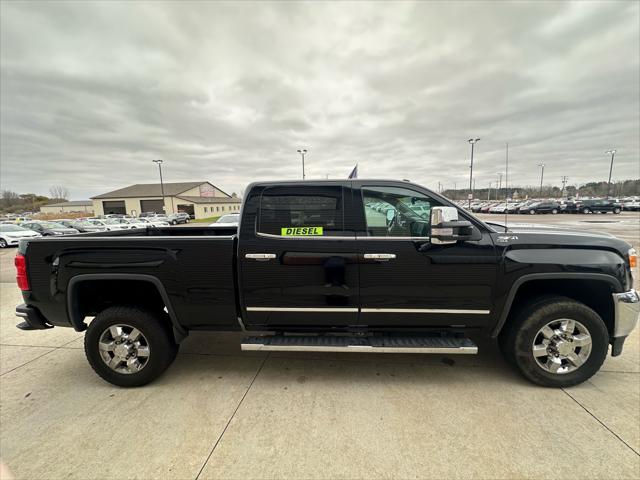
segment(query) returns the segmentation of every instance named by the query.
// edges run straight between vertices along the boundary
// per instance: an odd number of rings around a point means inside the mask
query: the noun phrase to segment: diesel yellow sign
[[[323,227],[287,227],[285,228],[281,228],[281,236],[323,236]]]

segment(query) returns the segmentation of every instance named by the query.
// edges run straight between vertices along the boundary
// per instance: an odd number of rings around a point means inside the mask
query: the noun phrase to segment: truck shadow
[[[178,360],[161,380],[168,383],[184,381],[178,377],[216,378],[220,375],[246,373],[247,368],[259,373],[258,378],[260,382],[269,382],[282,388],[319,379],[334,384],[352,384],[386,382],[390,381],[404,383],[422,382],[427,381],[440,384],[474,382],[475,378],[484,381],[489,377],[500,383],[507,381],[522,385],[531,385],[504,361],[494,339],[474,339],[479,348],[478,355],[393,354],[287,352],[244,352],[239,349],[243,334],[226,334],[199,332],[186,339],[182,345]],[[220,371],[216,365],[225,365]]]

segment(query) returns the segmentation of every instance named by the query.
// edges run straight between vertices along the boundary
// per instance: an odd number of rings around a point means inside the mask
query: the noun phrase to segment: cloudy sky
[[[23,192],[47,193],[52,183],[67,186],[75,200],[134,183],[156,182],[155,157],[164,159],[165,181],[209,180],[225,190],[241,192],[250,180],[301,177],[298,148],[307,147],[307,177],[344,178],[357,162],[361,177],[406,178],[433,188],[468,185],[469,137],[480,137],[473,166],[478,188],[487,186],[504,168],[504,143],[510,142],[512,183],[539,183],[539,163],[545,162],[545,184],[559,184],[561,175],[568,175],[570,184],[607,179],[609,163],[604,150],[618,148],[613,179],[640,178],[640,3],[632,1],[534,2],[294,2],[54,2],[1,2],[1,112],[0,163],[2,188]]]

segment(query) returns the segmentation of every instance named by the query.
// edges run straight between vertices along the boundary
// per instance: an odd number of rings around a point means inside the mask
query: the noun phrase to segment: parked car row
[[[165,214],[158,214],[151,212],[144,212],[138,217],[134,217],[130,215],[120,214],[109,214],[91,218],[99,220],[112,219],[122,219],[131,221],[133,220],[144,223],[146,221],[153,223],[162,222],[166,225],[174,225],[188,223],[190,222],[191,218],[189,214],[184,212],[180,212],[167,215]]]
[[[476,202],[471,204],[471,211],[475,213],[489,213],[502,214],[507,213],[530,214],[544,214],[573,213],[589,214],[590,213],[610,213],[619,214],[623,209],[622,204],[614,200],[602,199],[586,199],[584,200],[563,200],[559,201],[551,200],[529,200],[522,202],[515,202],[511,203],[501,202]]]
[[[176,214],[174,215],[158,215],[141,218],[126,216],[107,215],[100,218],[94,217],[75,219],[58,219],[50,221],[32,220],[21,221],[20,225],[7,221],[0,222],[0,248],[18,245],[20,239],[41,236],[54,236],[84,233],[108,231],[153,227],[165,227],[189,221],[183,217],[187,214]]]

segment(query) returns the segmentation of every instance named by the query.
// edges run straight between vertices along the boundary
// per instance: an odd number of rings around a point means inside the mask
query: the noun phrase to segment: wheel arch
[[[611,293],[623,291],[622,286],[618,280],[610,275],[593,273],[576,273],[564,272],[557,273],[529,274],[517,279],[513,284],[510,290],[497,323],[491,334],[492,337],[497,337],[508,322],[511,314],[517,310],[518,304],[531,298],[535,295],[553,294],[567,297],[585,304],[601,315],[611,335],[614,327],[614,305]],[[606,290],[601,289],[603,285],[607,287]]]
[[[187,336],[188,332],[179,322],[174,308],[163,284],[157,277],[151,275],[141,274],[113,273],[101,273],[97,274],[82,274],[74,276],[69,280],[66,299],[67,301],[67,311],[71,324],[76,331],[84,331],[86,326],[80,300],[80,293],[81,287],[92,282],[97,283],[107,281],[122,281],[129,282],[151,288],[156,292],[167,311],[172,327],[176,342],[179,342]]]

